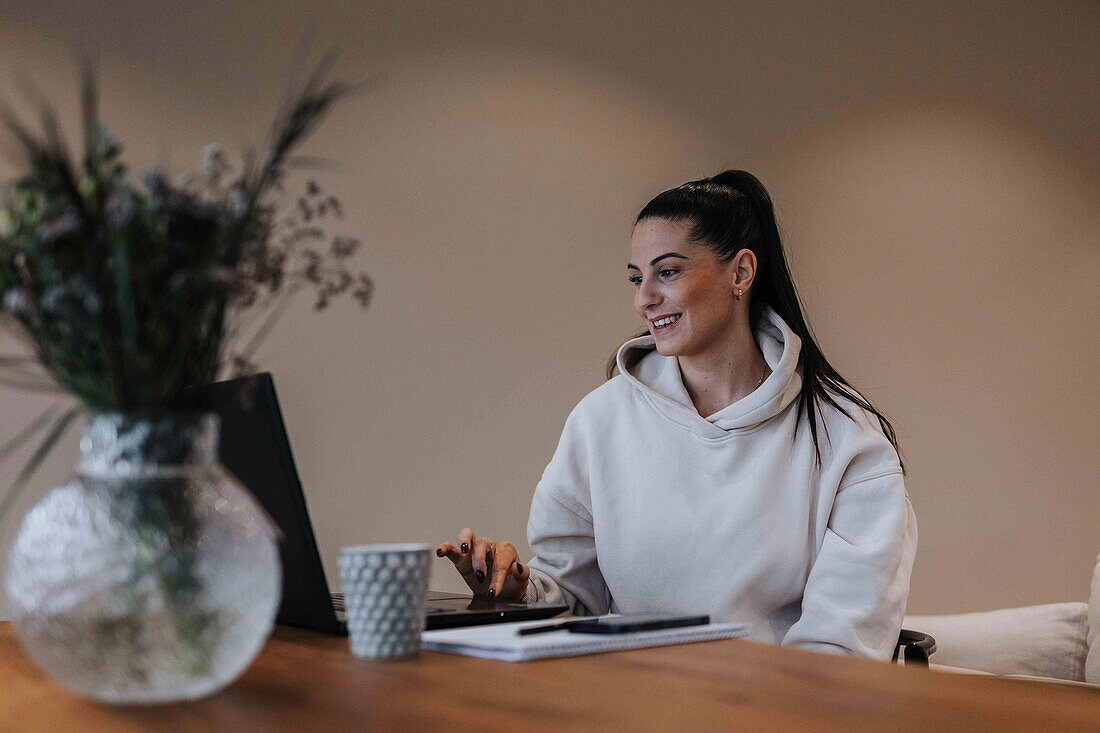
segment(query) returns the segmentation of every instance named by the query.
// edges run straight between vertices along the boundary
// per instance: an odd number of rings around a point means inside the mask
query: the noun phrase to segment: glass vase
[[[198,698],[228,685],[250,664],[272,629],[281,594],[281,576],[276,527],[250,493],[217,462],[218,420],[213,414],[142,415],[109,413],[93,415],[82,432],[77,477],[48,491],[24,517],[9,550],[4,581],[16,635],[34,663],[57,682],[79,695],[109,703],[160,703]]]

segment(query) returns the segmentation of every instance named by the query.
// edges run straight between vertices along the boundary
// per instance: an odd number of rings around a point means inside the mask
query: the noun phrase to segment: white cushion
[[[936,651],[929,660],[938,664],[1007,675],[1012,674],[1085,681],[1089,605],[1082,602],[1070,602],[952,615],[920,616],[906,616],[903,623],[904,628],[929,634],[936,640]]]
[[[998,675],[1004,678],[1047,683],[1080,687],[1100,690],[1100,685],[1084,682],[1047,677],[1042,677],[1026,675]],[[928,668],[933,671],[957,674],[999,676],[983,671],[940,665],[930,662]]]
[[[928,666],[929,670],[946,672],[956,674],[961,674],[984,675],[994,676],[992,673],[983,671],[956,667],[938,664],[930,661]]]
[[[1100,684],[1100,554],[1098,554],[1091,585],[1091,593],[1089,607],[1088,651],[1085,670],[1085,680],[1091,683]]]

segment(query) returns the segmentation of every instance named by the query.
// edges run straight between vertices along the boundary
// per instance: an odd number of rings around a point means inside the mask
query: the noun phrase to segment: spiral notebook
[[[560,630],[535,635],[519,636],[515,633],[520,627],[544,625],[545,621],[528,621],[422,632],[422,649],[514,662],[553,657],[572,656],[648,647],[745,637],[751,633],[752,623],[722,623],[611,635],[574,633],[567,630]]]

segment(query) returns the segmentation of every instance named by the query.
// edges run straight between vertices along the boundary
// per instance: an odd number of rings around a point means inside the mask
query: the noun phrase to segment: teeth
[[[653,322],[655,327],[662,327],[670,324],[674,322],[680,318],[680,314]]]

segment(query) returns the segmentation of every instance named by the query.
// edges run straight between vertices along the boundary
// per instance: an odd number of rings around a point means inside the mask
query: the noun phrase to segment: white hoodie
[[[626,342],[616,354],[620,373],[584,397],[568,417],[558,447],[535,490],[527,530],[533,552],[528,599],[566,602],[576,614],[660,612],[709,613],[714,621],[752,621],[752,640],[889,660],[896,645],[905,610],[917,540],[917,523],[901,474],[899,459],[874,415],[843,398],[833,397],[856,421],[819,401],[818,430],[822,463],[817,468],[808,420],[797,408],[802,381],[801,340],[769,306],[764,320],[753,333],[773,373],[752,393],[705,419],[698,414],[684,386],[676,358],[659,355],[649,334]]]

